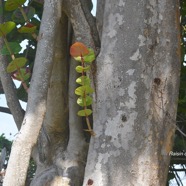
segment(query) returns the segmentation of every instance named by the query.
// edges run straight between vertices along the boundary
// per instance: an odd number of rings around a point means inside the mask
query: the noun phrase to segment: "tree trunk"
[[[97,28],[93,17],[88,10],[90,1],[82,0],[65,0],[61,1],[45,1],[44,18],[50,17],[56,31],[45,37],[47,45],[41,36],[41,44],[38,44],[38,51],[35,64],[33,78],[29,92],[29,102],[25,118],[27,129],[24,125],[21,130],[24,136],[19,135],[13,147],[13,152],[11,156],[5,186],[21,186],[24,182],[23,178],[26,170],[23,163],[28,164],[30,149],[34,146],[32,154],[37,165],[37,170],[31,185],[36,186],[69,186],[85,186],[89,185],[102,186],[137,185],[141,186],[148,185],[165,185],[170,157],[169,153],[172,147],[175,124],[179,84],[180,57],[178,0],[150,0],[130,1],[120,0],[116,2],[111,0],[103,1],[98,1],[97,12]],[[97,59],[92,66],[91,76],[95,90],[93,108],[94,131],[97,135],[92,137],[88,148],[88,143],[86,142],[81,118],[77,116],[78,107],[74,91],[77,86],[75,82],[77,75],[75,71],[76,62],[69,58],[70,37],[68,20],[70,21],[74,32],[75,41],[80,41],[93,48],[98,55],[99,37],[101,38],[101,49]],[[16,150],[21,157],[26,154],[22,162],[18,167],[13,157],[17,157]],[[23,173],[20,177],[21,181],[17,180],[19,173],[13,174],[13,170],[20,170],[21,164],[24,168]],[[49,62],[45,68],[41,69],[42,59],[48,55]],[[44,19],[43,25],[50,26],[48,20]],[[24,139],[29,146],[21,146]],[[36,140],[40,127],[41,129],[36,145]],[[36,136],[31,138],[35,128]],[[60,5],[55,4],[62,1],[62,10]],[[37,106],[43,101],[42,108]],[[53,68],[51,73],[45,71]],[[39,87],[43,88],[34,94]],[[46,82],[41,78],[47,77]],[[42,49],[44,53],[38,52]],[[37,120],[37,125],[33,124]],[[52,45],[52,51],[49,50]]]
[[[88,147],[83,134],[82,122],[81,118],[77,116],[78,106],[76,102],[76,97],[74,93],[76,86],[75,82],[77,75],[75,71],[76,63],[74,60],[69,61],[69,55],[67,49],[71,46],[68,46],[68,32],[69,26],[68,19],[65,13],[63,11],[60,22],[58,26],[56,35],[55,48],[54,63],[48,91],[47,102],[47,110],[42,129],[38,141],[37,147],[34,147],[33,156],[37,164],[37,170],[34,178],[31,184],[33,186],[41,186],[48,185],[53,186],[62,185],[66,186],[71,185],[82,185],[83,181],[84,171]]]
[[[178,1],[173,0],[149,1],[127,1],[121,0],[117,3],[113,1],[107,0],[102,8],[103,14],[99,14],[98,21],[101,20],[98,27],[102,28],[101,47],[101,52],[96,61],[97,69],[96,95],[93,114],[94,118],[94,129],[96,136],[91,138],[85,175],[84,185],[107,186],[116,186],[123,185],[127,186],[162,185],[166,185],[166,181],[170,157],[169,153],[172,147],[174,134],[178,95],[179,83],[180,62],[179,33],[179,10]],[[98,4],[98,7],[102,4]]]

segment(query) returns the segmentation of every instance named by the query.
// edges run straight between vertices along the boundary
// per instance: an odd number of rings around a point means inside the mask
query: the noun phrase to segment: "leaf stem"
[[[30,21],[29,21],[27,16],[22,6],[19,6],[19,8],[21,12],[26,23],[30,23]],[[37,34],[35,33],[31,33],[32,37],[36,40],[37,40]]]
[[[23,7],[20,5],[19,8],[21,12],[26,23],[29,23],[28,18],[24,11]]]
[[[6,36],[3,37],[3,38],[6,46],[9,52],[12,59],[13,61],[15,58],[15,57],[10,47],[6,38]]]
[[[89,129],[85,131],[91,132],[89,133],[93,136],[95,136],[95,134],[91,127],[90,121],[89,118],[86,113],[87,106],[86,103],[86,94],[87,96],[86,91],[85,89],[84,93],[82,101],[83,99],[84,112],[85,110],[86,123],[88,128]],[[84,70],[82,70],[82,85],[85,86],[85,74]],[[81,63],[83,68],[85,67],[85,65],[84,60],[82,54],[81,57]]]
[[[87,131],[90,132],[91,135],[94,136],[96,135],[92,129],[91,126],[89,119],[88,115],[87,117],[86,115],[86,121],[88,129]]]
[[[23,86],[27,93],[28,93],[28,87],[23,78],[21,72],[20,68],[16,65],[17,71],[20,76],[21,82]],[[3,37],[3,38],[6,46],[9,52],[12,59],[13,61],[15,58],[15,56],[10,47],[6,38],[6,36]]]

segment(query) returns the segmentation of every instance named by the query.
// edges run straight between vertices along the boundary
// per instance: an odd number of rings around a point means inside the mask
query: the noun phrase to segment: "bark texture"
[[[43,16],[33,77],[29,94],[28,106],[21,131],[14,143],[4,184],[6,186],[20,186],[24,185],[28,163],[33,148],[32,154],[37,164],[36,174],[30,185],[35,186],[80,186],[84,185],[107,186],[165,185],[173,139],[177,104],[180,66],[179,29],[179,12],[178,0],[147,0],[131,1],[121,0],[116,2],[111,0],[104,1],[98,0],[98,6],[97,23],[98,33],[95,25],[96,21],[87,10],[91,1],[79,0],[52,1],[46,0]],[[99,47],[99,36],[101,40],[101,50],[91,72],[95,91],[93,109],[94,131],[97,135],[91,138],[88,152],[88,144],[85,140],[81,118],[76,114],[79,109],[74,92],[76,85],[75,81],[77,77],[75,70],[76,62],[68,57],[71,40],[70,25],[72,25],[75,38],[72,41],[80,41],[93,48],[98,55]]]
[[[46,104],[47,92],[49,84],[49,79],[51,74],[53,57],[54,51],[54,41],[56,31],[57,21],[61,15],[58,9],[60,2],[59,0],[50,1],[46,0],[44,6],[42,21],[40,29],[39,38],[37,49],[36,56],[31,84],[28,95],[28,103],[26,113],[22,125],[21,129],[15,140],[13,144],[8,166],[3,186],[23,186],[25,183],[26,175],[29,163],[32,147],[36,144],[46,110]]]
[[[5,95],[7,102],[8,107],[9,107],[12,114],[15,122],[18,129],[19,130],[20,130],[24,115],[24,111],[22,109],[17,96],[15,86],[11,78],[10,74],[7,74],[6,69],[8,65],[8,61],[6,56],[0,55],[0,81],[1,79],[0,87],[1,91],[0,89],[1,92],[3,87],[3,93],[5,93]],[[4,44],[3,39],[1,36],[0,41],[0,48],[2,48]],[[4,23],[3,16],[0,16],[0,24]],[[0,0],[0,7],[3,6],[3,2],[4,1]],[[1,86],[2,83],[2,88]]]
[[[33,156],[37,164],[37,169],[36,174],[31,184],[32,186],[51,185],[55,186],[60,185],[82,185],[83,181],[84,171],[88,147],[87,143],[85,141],[85,137],[83,133],[82,123],[82,119],[76,115],[79,108],[76,102],[76,98],[74,91],[76,87],[76,82],[77,74],[75,70],[77,63],[69,58],[68,48],[70,47],[68,43],[71,39],[67,38],[71,36],[68,30],[69,28],[68,18],[64,12],[62,12],[60,22],[57,28],[55,47],[54,63],[48,91],[47,102],[47,110],[42,129],[38,141],[38,143],[33,152]]]
[[[81,41],[95,49],[99,44],[99,38],[95,24],[95,20],[91,14],[89,9],[87,8],[90,1],[85,1],[81,3],[80,1],[63,1],[62,6],[62,13],[60,23],[57,28],[55,44],[55,51],[54,64],[50,82],[50,86],[48,90],[47,103],[47,110],[46,115],[40,135],[37,147],[34,147],[33,156],[37,163],[37,169],[36,174],[31,184],[32,186],[49,185],[72,185],[83,186],[84,171],[88,149],[88,144],[85,140],[82,122],[82,118],[78,117],[77,114],[79,107],[76,102],[78,97],[73,93],[77,87],[76,81],[78,73],[74,70],[78,63],[69,57],[69,49],[72,42],[72,26],[75,35],[75,39]],[[91,35],[91,26],[95,27],[94,28],[95,35]]]
[[[97,186],[112,186],[127,185],[125,186],[138,185],[140,186],[149,185],[155,186],[160,185],[166,185],[166,180],[170,158],[169,153],[172,147],[175,124],[179,83],[180,62],[179,33],[179,8],[178,1],[172,0],[131,1],[120,0],[116,2],[109,0],[104,3],[104,14],[98,14],[104,16],[96,19],[100,20],[99,27],[102,28],[101,47],[100,54],[97,59],[97,87],[96,91],[97,95],[94,106],[94,129],[96,136],[91,139],[85,173],[84,186],[89,184]]]

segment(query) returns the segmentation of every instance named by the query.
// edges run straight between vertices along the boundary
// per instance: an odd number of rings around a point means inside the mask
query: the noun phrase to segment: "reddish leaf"
[[[34,25],[30,23],[27,23],[26,25],[19,28],[18,31],[18,32],[23,33],[34,33],[37,27]]]
[[[71,56],[76,57],[80,56],[84,56],[88,54],[89,54],[89,50],[88,49],[84,44],[80,42],[77,42],[75,43],[71,46],[70,51]]]
[[[21,68],[19,72],[17,71],[16,70],[13,74],[12,72],[12,75],[11,75],[13,79],[15,79],[19,81],[26,80],[29,78],[30,78],[31,74],[30,70],[27,66],[26,68]]]
[[[30,28],[31,28],[35,26],[36,25],[30,24],[32,23],[28,23],[24,26]]]

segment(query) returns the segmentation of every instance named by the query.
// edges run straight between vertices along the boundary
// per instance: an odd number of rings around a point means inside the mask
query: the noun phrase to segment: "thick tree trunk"
[[[91,139],[85,175],[84,185],[107,186],[115,186],[124,185],[128,186],[135,185],[141,186],[148,185],[165,185],[170,157],[169,153],[172,147],[174,133],[179,83],[180,62],[179,33],[179,10],[178,1],[173,0],[129,1],[121,0],[117,2],[109,0],[104,3],[104,14],[102,19],[98,17],[100,29],[102,27],[101,52],[97,59],[97,87],[96,91],[97,95],[94,106],[94,129],[96,136]]]
[[[32,154],[37,164],[36,174],[31,184],[33,186],[53,186],[62,185],[85,186],[89,185],[102,186],[137,185],[141,186],[148,185],[165,185],[169,162],[169,151],[171,150],[175,128],[175,122],[178,92],[180,63],[179,62],[179,24],[178,5],[178,0],[141,0],[137,2],[133,0],[128,1],[122,0],[116,2],[110,0],[98,2],[97,26],[101,40],[101,51],[94,66],[91,76],[94,81],[95,90],[93,108],[94,129],[96,136],[91,138],[89,152],[82,126],[82,119],[76,114],[79,109],[74,92],[76,85],[75,81],[77,77],[75,70],[76,62],[68,58],[69,39],[67,18],[72,24],[76,40],[81,41],[96,50],[99,45],[99,40],[95,25],[95,21],[87,10],[88,5],[86,0],[64,0],[62,1],[45,1],[45,10],[40,32],[42,36],[39,42],[33,77],[29,94],[28,106],[22,129],[14,144],[4,185],[9,186],[20,186],[24,184],[29,157],[33,144],[35,146]],[[42,126],[37,145],[35,145],[40,127]],[[50,72],[53,66],[51,78],[49,84]],[[61,3],[63,11],[61,15]],[[23,169],[20,175],[19,169]]]

